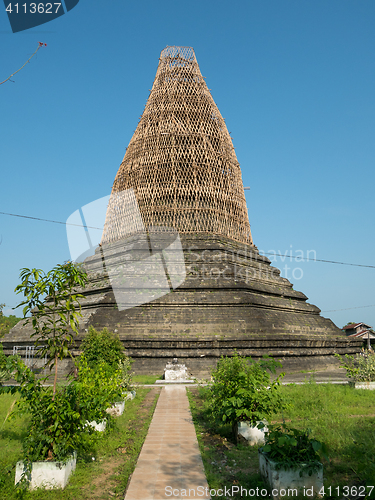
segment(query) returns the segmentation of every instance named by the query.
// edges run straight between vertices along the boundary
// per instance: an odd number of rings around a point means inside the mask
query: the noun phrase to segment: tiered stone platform
[[[209,374],[209,367],[215,365],[220,355],[230,355],[236,349],[240,354],[256,358],[266,354],[280,359],[288,373],[303,370],[323,369],[335,364],[334,353],[358,353],[363,343],[359,340],[348,339],[330,320],[320,316],[320,310],[307,302],[307,298],[302,292],[296,291],[288,280],[280,276],[280,271],[272,266],[268,258],[260,255],[256,247],[235,242],[226,238],[202,234],[181,236],[186,277],[182,284],[173,289],[168,271],[173,270],[173,258],[166,262],[161,252],[176,236],[167,234],[159,237],[158,244],[151,245],[147,238],[131,237],[107,247],[98,248],[95,255],[84,260],[90,275],[90,283],[83,292],[81,330],[76,342],[77,355],[81,341],[90,325],[98,329],[106,327],[119,335],[130,356],[136,361],[133,367],[136,373],[162,374],[166,363],[174,357],[186,364],[192,375],[197,377]],[[145,296],[134,279],[135,263],[153,257],[160,257],[164,265],[159,269],[153,268],[148,276],[143,276]],[[4,340],[4,348],[10,354],[13,345],[31,345],[30,338],[31,329],[18,324]],[[124,299],[133,303],[123,304],[116,299],[111,283],[129,292]],[[160,295],[160,277],[166,269],[169,287],[166,293],[153,300],[152,295]],[[122,276],[122,281],[112,279],[116,273]],[[141,303],[145,297],[152,299],[146,303]],[[67,361],[64,371],[70,369]]]

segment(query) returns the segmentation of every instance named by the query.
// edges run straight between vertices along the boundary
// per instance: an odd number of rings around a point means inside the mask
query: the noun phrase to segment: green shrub
[[[106,410],[110,406],[121,399],[122,387],[122,374],[120,369],[114,369],[103,361],[98,362],[95,368],[90,367],[84,355],[82,355],[80,359],[78,378],[74,383],[74,387],[77,397],[77,411],[85,415],[86,420],[99,422],[108,417]]]
[[[133,372],[131,372],[131,366],[133,362],[133,361],[130,357],[126,356],[124,360],[119,362],[118,368],[119,368],[121,375],[121,387],[123,391],[130,391],[132,388],[132,380]]]
[[[233,432],[236,441],[237,422],[242,421],[247,421],[254,425],[263,419],[287,406],[279,392],[280,378],[285,374],[280,374],[272,383],[268,371],[275,373],[277,367],[283,366],[268,356],[256,362],[250,358],[240,357],[236,351],[232,357],[221,357],[216,369],[211,372],[214,381],[211,387],[204,389],[206,402],[205,404],[207,413],[213,419],[232,424]]]
[[[94,327],[90,326],[87,336],[83,340],[81,347],[89,366],[94,367],[99,363],[103,361],[113,368],[117,368],[120,361],[124,361],[126,357],[123,345],[118,337],[115,333],[109,332],[107,328],[105,328],[101,331],[97,331]]]
[[[347,372],[347,376],[357,382],[364,381],[375,381],[375,354],[373,350],[369,350],[359,354],[355,357],[347,354],[343,357],[338,354],[334,354],[341,361],[340,367],[345,368]]]

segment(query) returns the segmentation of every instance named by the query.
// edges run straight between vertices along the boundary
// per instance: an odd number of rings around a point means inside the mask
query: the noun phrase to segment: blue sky
[[[166,45],[187,45],[193,47],[202,72],[231,134],[242,171],[244,185],[252,187],[246,194],[254,243],[264,252],[291,253],[306,258],[307,252],[321,259],[375,266],[374,196],[375,174],[375,2],[371,0],[265,0],[174,2],[170,1],[80,0],[78,5],[64,16],[36,28],[13,34],[4,9],[0,9],[0,82],[23,64],[41,42],[47,43],[24,69],[0,87],[1,166],[0,211],[21,214],[64,222],[79,207],[109,194],[117,171],[145,104],[156,72],[160,52]],[[274,262],[287,278],[340,327],[350,321],[364,321],[375,327],[374,269],[317,262],[298,262],[279,258]],[[70,258],[65,226],[0,215],[1,259],[0,302],[7,303],[7,311],[19,301],[14,292],[21,267],[38,267],[46,270]]]

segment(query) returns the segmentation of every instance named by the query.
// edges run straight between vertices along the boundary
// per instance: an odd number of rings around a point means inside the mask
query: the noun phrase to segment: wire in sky
[[[370,265],[356,264],[337,261],[319,259],[315,258],[311,259],[307,258],[308,259],[303,259],[303,261],[314,261],[330,263],[345,265],[352,266],[370,268],[374,268],[375,270],[375,265]],[[271,255],[277,257],[283,257],[296,258],[301,259],[301,257],[288,254],[279,254],[267,252],[263,252],[264,255]]]
[[[344,311],[346,310],[357,309],[362,308],[375,307],[375,304],[373,305],[360,306],[354,307],[341,309],[335,310],[325,310],[320,312],[324,312],[322,313],[330,312]]]
[[[3,84],[9,80],[12,81],[11,78],[13,76],[20,71],[25,67],[27,63],[29,63],[32,58],[33,57],[34,57],[41,47],[46,46],[47,46],[47,44],[40,42],[38,42],[38,46],[36,50],[35,51],[23,65],[23,66],[13,73],[6,79],[4,81],[0,82],[0,85]],[[17,10],[18,8],[18,3],[17,5]]]
[[[34,217],[17,214],[15,214],[4,212],[0,212],[0,215],[4,215],[35,220],[71,226],[82,227],[89,229],[103,230],[103,228],[94,227],[81,224],[75,224],[64,222]],[[307,258],[306,261],[315,261],[329,263],[358,267],[371,268],[375,269],[375,265],[368,265],[349,263],[337,261],[328,260],[320,259],[315,259],[317,258],[311,259]],[[263,252],[263,255],[271,255],[277,257],[287,257],[293,259],[297,259],[295,258],[301,259],[300,255],[299,257],[289,254],[284,254],[268,252]]]
[[[28,216],[3,212],[0,212],[1,215],[6,215],[16,217],[42,221],[47,222],[59,224],[74,226],[88,228],[102,230],[104,229],[80,224],[75,224],[64,222],[51,220]]]

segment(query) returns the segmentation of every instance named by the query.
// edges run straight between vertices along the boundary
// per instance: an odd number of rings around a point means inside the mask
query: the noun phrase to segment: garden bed
[[[370,492],[370,486],[375,486],[375,442],[373,435],[375,424],[375,398],[372,391],[355,390],[347,385],[340,385],[307,383],[302,385],[291,385],[282,387],[282,393],[293,403],[293,407],[284,411],[284,418],[291,426],[302,429],[310,428],[312,436],[327,444],[331,462],[324,462],[324,472],[325,498],[335,497],[340,498],[366,498],[353,494],[345,495],[344,486],[357,487],[363,486],[367,488],[366,493]],[[232,441],[230,425],[210,425],[203,411],[203,402],[197,389],[192,388],[188,391],[198,439],[208,481],[210,488],[216,489],[235,486],[242,486],[248,490],[265,487],[259,472],[258,447],[251,447],[241,444],[236,446]],[[280,413],[273,418],[273,423],[282,422],[283,417]],[[369,498],[375,498],[375,487]],[[239,494],[229,498],[242,498]],[[327,489],[331,485],[331,495]],[[352,492],[357,492],[353,487]]]
[[[43,500],[51,500],[60,499],[69,500],[77,500],[119,498],[124,498],[127,482],[135,467],[139,453],[147,433],[160,389],[138,389],[136,398],[132,401],[127,402],[125,413],[120,417],[116,418],[114,429],[100,438],[94,450],[81,451],[78,455],[77,467],[75,473],[64,490],[47,491],[43,492]],[[4,393],[0,398],[0,498],[9,500],[18,499],[14,485],[15,465],[21,456],[22,450],[21,440],[27,417],[18,417],[11,422],[7,420],[1,428],[9,408],[15,398]],[[40,499],[40,491],[25,492],[23,499]]]

